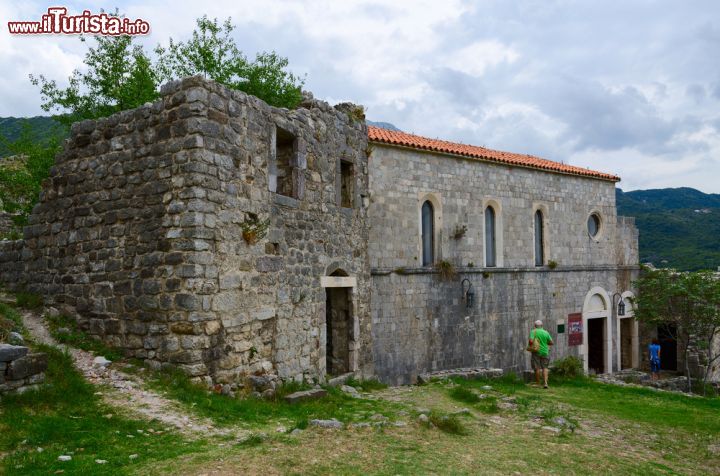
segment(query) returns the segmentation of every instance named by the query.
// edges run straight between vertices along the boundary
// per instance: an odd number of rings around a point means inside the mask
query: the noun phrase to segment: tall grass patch
[[[17,306],[29,310],[36,310],[42,308],[44,303],[43,297],[37,294],[25,291],[20,291],[15,293]]]
[[[184,453],[203,450],[204,443],[194,441],[191,445],[181,437],[156,423],[132,419],[118,414],[118,410],[104,405],[93,386],[85,381],[74,368],[70,356],[50,347],[38,348],[49,355],[49,366],[47,372],[47,384],[37,391],[3,397],[0,415],[0,450],[9,454],[1,461],[7,474],[50,474],[63,471],[68,474],[112,474],[127,473],[133,465],[150,461],[170,460]],[[72,460],[65,462],[57,461],[60,455],[72,456]],[[106,460],[107,464],[97,464],[95,459]],[[138,455],[133,460],[129,455]]]

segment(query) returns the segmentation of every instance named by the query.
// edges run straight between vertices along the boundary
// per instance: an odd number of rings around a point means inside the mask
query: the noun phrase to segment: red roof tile
[[[398,131],[393,131],[372,126],[368,126],[368,137],[371,142],[402,146],[412,148],[456,155],[514,166],[526,167],[559,173],[586,176],[609,181],[620,181],[620,177],[614,175],[543,159],[529,155],[498,151],[482,147],[462,144],[427,138]]]

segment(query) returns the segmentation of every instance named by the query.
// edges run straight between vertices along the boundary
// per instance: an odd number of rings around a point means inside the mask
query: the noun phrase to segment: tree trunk
[[[692,380],[690,374],[689,364],[688,360],[689,346],[690,339],[689,337],[685,339],[684,346],[684,361],[685,373],[687,381],[687,392],[692,394]]]

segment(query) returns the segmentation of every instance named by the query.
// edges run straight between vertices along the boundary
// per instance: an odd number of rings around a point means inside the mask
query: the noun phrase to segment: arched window
[[[434,210],[430,201],[425,201],[422,206],[422,232],[421,236],[422,242],[422,265],[426,266],[434,264]]]
[[[492,206],[488,206],[485,210],[485,267],[496,267],[496,222],[495,211]]]
[[[541,211],[537,210],[534,217],[535,241],[534,240],[535,250],[535,266],[544,266],[544,238],[543,219],[543,215]]]

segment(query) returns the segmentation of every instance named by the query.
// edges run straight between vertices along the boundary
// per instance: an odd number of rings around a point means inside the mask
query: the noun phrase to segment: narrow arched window
[[[496,267],[496,221],[495,210],[489,205],[485,210],[485,267]]]
[[[541,211],[537,210],[534,217],[535,241],[534,243],[535,247],[535,266],[544,266],[544,239],[543,216]]]
[[[434,261],[434,210],[430,201],[425,201],[422,206],[421,216],[422,220],[421,236],[422,242],[422,262],[423,266],[433,265]]]

